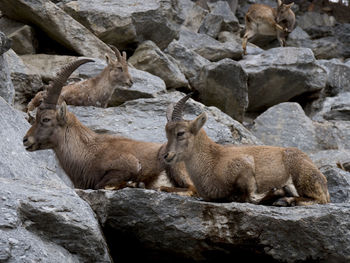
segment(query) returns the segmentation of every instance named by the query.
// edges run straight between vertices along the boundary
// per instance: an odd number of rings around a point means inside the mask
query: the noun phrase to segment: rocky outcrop
[[[0,135],[2,139],[0,143],[1,150],[0,155],[1,164],[0,169],[0,181],[2,186],[0,190],[0,209],[1,213],[0,224],[0,261],[5,262],[36,262],[40,261],[51,262],[111,262],[107,249],[107,246],[98,223],[89,205],[78,197],[73,190],[64,184],[55,173],[54,166],[49,164],[54,161],[52,151],[30,153],[26,151],[22,144],[22,138],[29,126],[22,113],[18,112],[11,107],[0,97]]]
[[[22,60],[13,50],[9,50],[4,56],[8,64],[11,78],[15,91],[14,105],[17,109],[21,110],[25,110],[25,106],[36,93],[43,88],[43,83],[41,77],[37,74],[26,67]]]
[[[10,104],[13,104],[14,100],[15,90],[12,83],[10,75],[10,72],[7,61],[4,57],[4,53],[9,50],[11,45],[11,41],[1,32],[0,33],[0,69],[1,67],[0,76],[0,95],[4,100]]]
[[[235,260],[247,260],[254,261],[262,260],[270,262],[291,262],[306,261],[311,259],[320,262],[347,262],[350,257],[350,223],[348,215],[350,211],[350,204],[346,203],[287,208],[270,207],[245,203],[226,203],[222,204],[204,202],[191,198],[180,197],[176,195],[156,192],[152,190],[130,189],[125,189],[117,192],[103,191],[78,191],[79,195],[90,204],[97,215],[103,228],[110,233],[107,238],[111,244],[117,244],[118,248],[123,247],[118,253],[120,258],[137,259],[151,257],[161,259],[170,258],[180,260],[208,261],[213,260],[223,262]],[[131,244],[135,244],[144,249],[132,254]]]
[[[257,55],[248,56],[239,62],[248,75],[248,88],[249,104],[248,111],[260,111],[278,103],[287,101],[301,94],[319,91],[326,86],[327,75],[324,69],[317,65],[314,55],[310,49],[287,47],[285,48],[274,48]]]
[[[230,59],[224,59],[214,63],[212,63],[202,68],[199,78],[199,85],[196,87],[199,93],[199,98],[204,104],[216,106],[224,112],[242,123],[244,114],[248,106],[248,98],[247,75],[244,71],[239,63]]]
[[[25,54],[34,54],[38,45],[38,42],[35,36],[35,32],[34,28],[28,25],[9,19],[5,17],[0,17],[0,26],[4,31],[4,32],[12,42],[12,48],[18,55]]]
[[[70,106],[69,110],[73,112],[83,124],[94,130],[101,132],[115,133],[124,136],[139,140],[157,142],[165,142],[166,140],[164,128],[166,123],[166,110],[169,105],[176,102],[184,95],[179,92],[170,92],[148,99],[140,99],[126,102],[118,107],[105,109],[90,107],[78,107]],[[204,128],[210,138],[219,143],[244,144],[260,144],[260,141],[254,137],[251,133],[238,122],[214,107],[207,107],[202,104],[190,99],[184,110],[184,118],[189,120],[194,118],[204,111],[208,114],[208,120]]]
[[[4,13],[6,15],[16,20],[34,24],[40,28],[49,36],[56,41],[70,50],[74,50],[77,54],[90,57],[95,57],[104,58],[105,53],[115,54],[111,49],[88,30],[50,1],[42,0],[35,1],[15,0],[5,0],[0,2],[0,8]]]
[[[281,103],[270,108],[255,119],[251,130],[254,135],[267,145],[271,145],[287,147],[296,147],[307,152],[312,152],[329,149],[337,149],[342,146],[345,141],[340,138],[336,128],[331,123],[314,123],[310,118],[306,116],[300,105],[296,103]]]
[[[146,41],[137,47],[133,55],[129,58],[129,62],[135,67],[140,70],[146,71],[163,79],[166,84],[167,88],[179,88],[188,86],[188,82],[183,74],[180,70],[177,64],[171,56],[168,56],[161,51],[154,42],[150,41]]]
[[[112,44],[122,49],[128,49],[132,46],[138,45],[146,40],[151,40],[157,44],[160,49],[164,49],[172,40],[178,37],[178,33],[182,22],[181,11],[176,8],[174,1],[170,0],[163,1],[157,0],[151,0],[147,1],[139,0],[133,1],[131,5],[129,0],[115,1],[108,1],[103,4],[98,0],[79,0],[77,1],[65,1],[63,6],[64,10],[90,30],[102,40],[106,43]]]

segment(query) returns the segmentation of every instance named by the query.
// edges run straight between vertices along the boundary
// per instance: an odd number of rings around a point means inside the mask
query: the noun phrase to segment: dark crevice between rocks
[[[130,231],[121,232],[108,225],[107,223],[103,230],[109,249],[112,258],[114,262],[130,262],[137,261],[158,263],[162,262],[173,263],[179,262],[184,263],[205,262],[209,263],[213,262],[218,263],[233,262],[267,262],[276,263],[280,261],[274,259],[270,256],[264,253],[264,247],[256,242],[249,240],[246,245],[235,246],[234,249],[231,244],[213,242],[209,240],[203,241],[210,247],[217,247],[217,250],[210,250],[202,252],[203,260],[197,260],[185,257],[185,251],[183,254],[177,253],[163,249],[146,248],[144,244]]]

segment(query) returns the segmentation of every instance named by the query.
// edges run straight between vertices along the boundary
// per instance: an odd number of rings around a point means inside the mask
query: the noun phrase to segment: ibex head
[[[132,86],[133,82],[131,75],[129,74],[126,53],[127,52],[123,51],[122,56],[119,51],[115,46],[110,45],[111,48],[114,52],[117,58],[116,60],[111,59],[111,57],[107,54],[105,55],[109,70],[109,79],[112,85],[116,84],[121,83],[128,86]]]
[[[291,8],[294,4],[294,2],[293,2],[289,4],[283,4],[281,0],[277,0],[278,5],[277,7],[276,22],[279,24],[289,33],[294,29],[295,19],[295,15]]]
[[[80,59],[66,65],[57,75],[57,76],[50,84],[47,89],[47,93],[42,102],[37,110],[36,116],[31,127],[27,132],[23,139],[23,143],[27,151],[32,151],[50,149],[56,146],[57,140],[57,134],[61,132],[67,121],[67,108],[65,102],[63,102],[56,111],[56,105],[62,88],[68,78],[76,68],[85,63],[94,61],[90,59]]]
[[[195,119],[191,121],[183,119],[182,114],[185,103],[189,99],[192,94],[188,94],[180,100],[174,105],[169,105],[167,112],[167,119],[168,121],[165,128],[168,141],[166,147],[164,157],[165,162],[170,164],[171,163],[179,162],[185,160],[195,146],[195,138],[207,120],[207,116],[204,112]]]

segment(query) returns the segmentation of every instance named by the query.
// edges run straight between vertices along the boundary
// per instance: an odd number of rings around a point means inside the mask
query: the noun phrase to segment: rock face
[[[148,72],[159,77],[164,80],[168,88],[179,88],[188,86],[188,82],[183,74],[180,70],[177,64],[172,57],[168,56],[161,51],[152,41],[144,41],[136,50],[132,57],[129,58],[129,62],[135,67],[140,70],[143,70]]]
[[[204,260],[229,261],[229,259],[275,261],[293,262],[311,260],[322,262],[347,262],[350,258],[350,223],[348,215],[350,208],[350,204],[334,204],[287,208],[281,208],[262,206],[244,203],[226,203],[222,204],[203,202],[190,198],[180,197],[172,194],[158,193],[152,190],[130,189],[125,189],[117,192],[103,191],[78,191],[79,195],[90,204],[97,215],[104,229],[108,230],[110,234],[107,238],[110,242],[123,247],[117,254],[120,258],[137,259],[152,256],[159,259],[169,258],[181,260]],[[136,244],[147,249],[134,254],[130,248],[131,244]]]
[[[318,91],[325,87],[327,76],[324,69],[317,65],[314,55],[310,49],[287,47],[285,48],[274,48],[266,51],[258,55],[248,56],[239,62],[248,75],[248,80],[249,104],[248,111],[255,111],[265,109],[278,103],[287,101],[296,96],[308,92],[313,92]]]
[[[15,90],[12,83],[9,69],[8,64],[4,57],[4,53],[10,49],[11,43],[9,39],[1,32],[0,33],[0,69],[1,67],[0,76],[0,97],[1,97],[6,100],[9,104],[13,104],[14,100]]]
[[[0,222],[0,261],[5,262],[37,262],[41,261],[50,262],[111,262],[105,241],[94,215],[89,206],[76,195],[73,190],[65,185],[57,176],[50,163],[53,156],[50,151],[30,153],[26,152],[22,144],[22,139],[29,126],[23,115],[10,107],[4,100],[0,97],[0,135],[2,139],[0,143],[1,150],[0,155],[0,181],[2,186],[0,190],[0,209],[1,213]]]
[[[323,124],[315,124],[311,119],[307,117],[299,104],[295,103],[282,103],[270,108],[254,120],[254,124],[251,130],[253,134],[259,138],[264,144],[287,147],[297,147],[302,150],[308,152],[313,152],[326,149],[337,149],[338,147],[336,136],[331,125]]]
[[[146,40],[151,40],[157,44],[160,49],[164,49],[173,39],[178,37],[178,32],[183,21],[179,15],[180,10],[174,9],[175,5],[172,0],[161,1],[159,0],[151,0],[147,1],[139,0],[106,1],[102,3],[98,0],[80,0],[76,1],[67,1],[62,8],[106,43],[112,44],[122,49],[127,49],[130,45],[134,46]]]
[[[242,58],[242,54],[243,50],[240,44],[236,42],[227,43],[222,43],[209,36],[205,34],[196,33],[186,30],[181,30],[179,38],[179,43],[191,50],[195,52],[205,58],[211,61],[218,61],[225,58],[230,58],[236,60]]]
[[[224,59],[218,62],[210,64],[202,68],[199,78],[199,84],[197,88],[199,92],[199,99],[207,105],[212,105],[217,107],[227,114],[239,121],[242,121],[245,112],[248,106],[248,97],[247,76],[239,63],[230,59]]]
[[[15,0],[5,0],[0,2],[0,8],[7,16],[17,20],[35,24],[37,26],[47,33],[47,35],[69,49],[73,50],[83,56],[104,58],[105,53],[109,53],[114,54],[112,50],[104,43],[95,36],[88,30],[50,1],[42,0],[35,1]]]
[[[70,106],[69,110],[74,113],[83,124],[96,131],[113,133],[139,140],[158,142],[165,142],[166,109],[172,103],[176,102],[183,97],[184,94],[177,92],[171,92],[165,94],[159,95],[154,98],[129,101],[118,107],[105,109],[90,107],[78,107]],[[208,120],[204,127],[209,137],[218,143],[245,144],[260,144],[260,142],[242,125],[214,107],[207,107],[190,99],[186,104],[184,111],[184,118],[190,120],[194,118],[204,111],[208,114]]]
[[[8,64],[11,78],[15,91],[14,105],[17,109],[24,110],[26,105],[29,101],[37,92],[43,88],[43,83],[41,77],[37,74],[28,69],[22,60],[13,50],[9,50],[5,55],[5,60],[6,58]]]

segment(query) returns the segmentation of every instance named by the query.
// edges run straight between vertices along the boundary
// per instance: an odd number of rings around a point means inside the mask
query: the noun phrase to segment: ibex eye
[[[48,118],[44,118],[43,117],[42,122],[49,122],[51,120]]]
[[[180,136],[184,135],[184,132],[178,132],[177,135],[177,137],[182,137]]]

